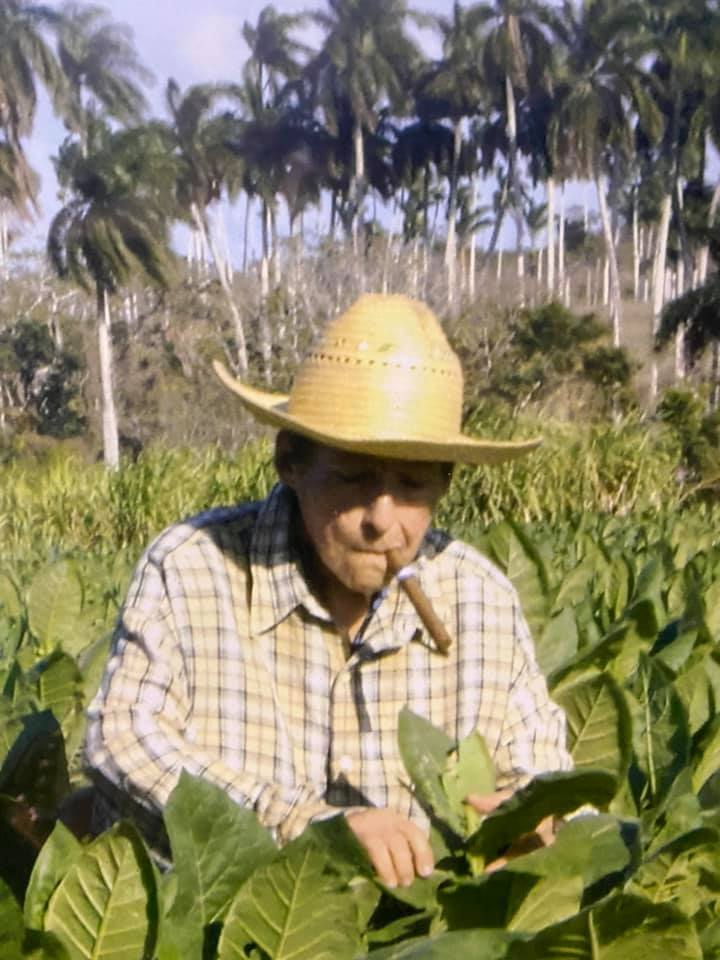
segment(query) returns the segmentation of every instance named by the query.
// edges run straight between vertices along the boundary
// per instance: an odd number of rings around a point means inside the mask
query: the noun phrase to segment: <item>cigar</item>
[[[389,571],[396,577],[400,586],[412,604],[424,626],[434,641],[437,648],[440,653],[447,656],[452,640],[444,625],[435,612],[429,599],[423,590],[417,577],[416,569],[411,565],[403,566],[396,550],[391,550],[386,553]]]

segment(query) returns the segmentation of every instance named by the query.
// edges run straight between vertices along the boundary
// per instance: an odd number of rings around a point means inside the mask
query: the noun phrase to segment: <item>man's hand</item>
[[[434,860],[428,839],[420,828],[398,813],[384,808],[368,808],[346,814],[348,824],[361,844],[366,850],[380,880],[388,887],[409,886],[416,876],[427,877],[433,870]]]
[[[486,872],[492,872],[501,868],[511,859],[553,843],[555,838],[554,817],[550,816],[541,821],[533,832],[518,838],[504,855],[486,866]],[[478,813],[484,816],[492,812],[503,802],[512,796],[513,790],[505,789],[488,795],[470,794],[464,801]]]

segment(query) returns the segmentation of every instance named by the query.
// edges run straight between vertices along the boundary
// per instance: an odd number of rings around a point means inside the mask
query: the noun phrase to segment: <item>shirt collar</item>
[[[250,604],[250,628],[253,635],[261,633],[277,625],[295,608],[302,604],[312,615],[329,621],[329,615],[312,594],[301,570],[295,536],[297,528],[297,506],[293,493],[282,484],[276,484],[260,507],[250,543],[250,562],[252,574],[252,588]]]

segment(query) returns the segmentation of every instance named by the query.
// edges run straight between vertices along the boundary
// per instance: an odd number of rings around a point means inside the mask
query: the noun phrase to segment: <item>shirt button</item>
[[[349,773],[352,769],[353,765],[353,758],[347,755],[345,755],[340,758],[339,763],[339,767],[341,771],[345,773]]]

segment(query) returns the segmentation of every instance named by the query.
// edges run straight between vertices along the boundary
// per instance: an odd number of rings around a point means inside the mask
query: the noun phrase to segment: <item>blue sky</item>
[[[140,61],[155,74],[156,79],[148,94],[155,115],[164,115],[163,94],[168,77],[172,77],[184,88],[196,82],[237,79],[247,55],[247,48],[242,37],[242,26],[245,21],[255,22],[268,0],[141,0],[115,0],[104,4],[116,21],[132,27]],[[42,98],[32,140],[28,145],[28,154],[33,167],[42,177],[41,212],[36,224],[23,230],[23,245],[43,247],[48,223],[58,208],[57,186],[49,157],[55,153],[65,134],[63,127],[53,118],[48,102]],[[320,0],[276,0],[275,7],[280,12],[294,13],[321,6]],[[412,8],[440,13],[450,12],[453,0],[413,0]],[[422,44],[433,55],[437,48],[433,39],[425,36]],[[312,44],[314,38],[312,34],[306,38]]]

